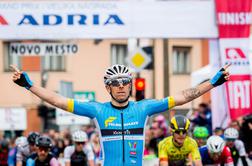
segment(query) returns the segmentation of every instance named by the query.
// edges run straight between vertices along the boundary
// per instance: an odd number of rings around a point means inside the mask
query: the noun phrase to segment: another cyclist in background
[[[28,135],[27,140],[29,144],[30,153],[32,153],[36,152],[36,147],[35,142],[36,144],[36,139],[40,137],[40,134],[37,132],[30,132]]]
[[[17,152],[17,166],[24,166],[26,165],[26,161],[28,157],[32,154],[36,152],[35,140],[40,136],[39,133],[35,132],[30,132],[28,135],[27,139],[27,143],[28,143],[26,146],[18,147]],[[22,139],[24,139],[23,137]]]
[[[72,140],[74,141],[74,145],[66,147],[64,151],[65,166],[95,166],[94,163],[94,153],[91,146],[88,142],[88,137],[87,135],[84,131],[78,130],[72,134]]]
[[[193,137],[196,141],[198,145],[198,147],[200,147],[206,144],[206,141],[209,135],[208,129],[206,127],[202,126],[196,126],[193,131]]]
[[[31,152],[29,144],[27,138],[23,136],[17,138],[15,143],[17,146],[17,151],[16,158],[17,166],[24,166],[26,165],[26,161],[29,155],[30,157],[31,153]]]
[[[239,158],[241,158],[243,165],[244,166],[248,166],[248,164],[246,160],[246,153],[245,149],[244,144],[241,140],[238,139],[239,135],[238,130],[234,128],[227,128],[224,132],[224,136],[226,143],[226,145],[230,148],[232,157],[234,162],[234,165],[237,166]]]
[[[27,166],[59,166],[59,162],[58,161],[50,151],[52,147],[52,140],[47,136],[41,136],[37,138],[36,141],[35,146],[36,144],[36,152],[31,155],[27,160]]]
[[[160,166],[179,166],[190,165],[194,164],[196,166],[201,166],[202,164],[200,155],[196,141],[187,135],[190,124],[190,120],[185,117],[181,115],[175,115],[171,120],[170,126],[171,128],[172,134],[173,135],[166,138],[160,142],[158,146],[159,154]]]
[[[214,165],[219,164],[227,166],[234,166],[233,161],[230,150],[226,145],[225,147],[225,141],[219,136],[214,136],[216,135],[209,137],[207,141],[207,145],[200,147],[199,149],[203,164],[204,165]]]
[[[111,98],[110,102],[101,103],[99,102],[86,102],[63,97],[54,92],[41,87],[33,83],[30,79],[27,73],[21,71],[14,66],[11,67],[14,71],[13,76],[13,81],[20,86],[25,88],[43,100],[55,106],[74,114],[88,117],[95,120],[97,126],[100,130],[101,136],[101,144],[103,151],[103,164],[106,166],[113,166],[134,165],[138,166],[142,165],[144,142],[144,128],[149,117],[152,115],[166,111],[173,107],[187,103],[204,94],[214,88],[226,82],[229,78],[229,73],[226,69],[231,65],[224,66],[212,79],[201,84],[194,88],[184,90],[173,96],[171,96],[158,100],[151,99],[139,101],[140,102],[129,101],[130,93],[132,89],[132,75],[127,67],[123,65],[113,65],[106,70],[104,77],[104,84],[107,91]]]

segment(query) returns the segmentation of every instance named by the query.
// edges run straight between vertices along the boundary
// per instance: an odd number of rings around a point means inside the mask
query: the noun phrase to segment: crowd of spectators
[[[147,126],[145,130],[145,141],[144,156],[144,160],[150,160],[158,158],[158,143],[166,137],[170,135],[170,130],[167,117],[166,119],[164,115],[159,115],[152,118]],[[198,144],[204,144],[207,138],[212,135],[216,135],[220,136],[224,138],[224,132],[225,128],[221,127],[217,127],[214,129],[212,129],[211,116],[211,111],[210,107],[206,104],[202,102],[194,115],[191,119],[191,129],[189,135],[193,137],[193,131],[195,127],[199,127],[203,127],[207,129],[206,133],[206,138],[200,139],[195,138]],[[64,153],[66,147],[74,144],[72,137],[72,131],[68,129],[63,130],[59,132],[55,130],[51,129],[46,132],[39,134],[48,136],[52,141],[52,148],[50,148],[51,153],[57,158],[62,166],[65,166]],[[244,142],[245,147],[246,151],[246,157],[252,161],[252,115],[248,115],[237,120],[231,121],[228,126],[236,129],[239,133],[239,139]],[[17,147],[16,138],[5,138],[2,131],[0,134],[0,166],[16,166],[16,159]],[[94,155],[94,166],[99,166],[101,163],[101,149],[99,139],[99,133],[96,131],[94,126],[84,126],[79,129],[87,133],[88,143],[92,148]],[[202,128],[198,128],[197,130],[203,130]]]

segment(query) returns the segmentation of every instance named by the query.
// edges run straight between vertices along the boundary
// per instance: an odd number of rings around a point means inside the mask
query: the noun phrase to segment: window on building
[[[112,44],[111,47],[111,63],[114,64],[120,64],[127,65],[126,61],[127,53],[128,55],[127,46],[126,44]]]
[[[191,68],[190,55],[191,48],[189,47],[173,47],[173,57],[172,55],[173,61],[173,73],[176,74],[189,74],[191,72]]]
[[[41,65],[43,65],[44,70],[49,71],[65,71],[66,67],[66,57],[64,56],[24,56],[12,55],[10,48],[11,42],[4,42],[4,71],[10,71],[9,65],[13,64],[17,65],[17,67],[23,70],[30,71],[40,71],[41,69]]]

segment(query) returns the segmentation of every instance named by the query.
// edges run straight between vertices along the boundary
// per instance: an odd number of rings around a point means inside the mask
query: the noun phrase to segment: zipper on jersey
[[[121,116],[122,126],[122,136],[123,150],[123,164],[125,161],[125,153],[124,140],[124,125],[123,112],[121,112]]]

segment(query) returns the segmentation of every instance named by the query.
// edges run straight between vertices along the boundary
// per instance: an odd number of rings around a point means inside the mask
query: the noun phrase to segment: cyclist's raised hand
[[[210,83],[215,87],[220,85],[229,80],[230,76],[228,69],[228,67],[232,64],[228,64],[226,65],[218,71],[214,77],[210,80]]]
[[[15,65],[10,65],[10,68],[14,71],[12,79],[15,83],[22,87],[24,87],[29,90],[33,85],[33,83],[30,79],[27,73],[19,70]]]

